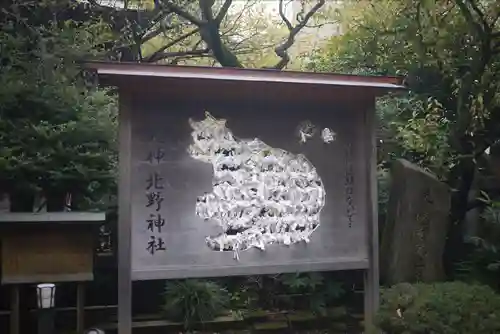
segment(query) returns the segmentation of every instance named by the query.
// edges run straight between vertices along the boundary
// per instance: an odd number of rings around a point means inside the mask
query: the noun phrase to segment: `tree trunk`
[[[24,190],[14,190],[9,193],[10,205],[10,212],[33,212],[34,205],[35,201],[35,194],[32,192]]]
[[[200,32],[203,39],[207,44],[212,51],[214,57],[223,67],[227,67],[242,68],[243,66],[235,55],[222,42],[220,38],[220,33],[219,29],[215,25],[215,23],[210,23],[205,27],[201,28]]]
[[[234,67],[239,68],[243,67],[242,65],[234,53],[229,50],[226,45],[222,42],[220,32],[220,24],[214,17],[212,12],[213,0],[199,0],[199,4],[202,17],[205,22],[200,28],[200,33],[202,38],[207,44],[207,45],[212,52],[215,59],[224,67]]]
[[[51,192],[46,195],[46,206],[47,212],[61,212],[65,210],[66,204],[66,197],[67,193],[65,192]]]
[[[464,240],[463,233],[464,225],[469,199],[469,193],[472,186],[476,169],[476,166],[472,158],[464,158],[458,163],[457,168],[458,172],[456,176],[457,180],[455,190],[452,195],[448,234],[445,250],[444,258],[445,270],[448,277],[453,277],[455,266],[458,262],[464,260],[468,252]]]

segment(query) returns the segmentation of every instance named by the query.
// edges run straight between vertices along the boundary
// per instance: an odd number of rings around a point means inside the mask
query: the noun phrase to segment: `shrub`
[[[227,311],[230,299],[228,291],[215,282],[192,279],[177,281],[171,281],[166,284],[165,293],[164,297],[165,301],[163,308],[168,318],[172,320],[182,322],[186,328],[190,328],[197,323],[201,323],[212,320],[219,315]]]
[[[448,283],[422,284],[413,285],[405,283],[396,285],[382,292],[382,301],[380,310],[376,320],[376,327],[386,334],[479,334],[485,334],[500,333],[500,295],[496,294],[491,288],[481,285],[470,285],[460,282],[452,282]]]
[[[488,285],[500,292],[500,201],[492,201],[484,192],[481,198],[487,205],[482,213],[477,235],[472,237],[466,237],[466,241],[472,248],[468,255],[467,259],[458,264],[458,272],[461,280],[474,281]]]

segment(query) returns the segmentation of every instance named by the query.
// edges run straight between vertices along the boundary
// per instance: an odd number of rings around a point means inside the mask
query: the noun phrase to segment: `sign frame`
[[[178,99],[197,98],[207,99],[219,92],[218,98],[237,100],[251,95],[257,99],[276,102],[285,99],[289,102],[306,103],[310,102],[321,103],[327,106],[340,101],[344,103],[351,102],[363,110],[354,110],[363,114],[361,126],[364,130],[363,147],[368,162],[364,169],[366,194],[364,195],[367,205],[366,218],[367,230],[366,243],[368,250],[367,264],[341,268],[332,267],[331,270],[363,269],[365,290],[364,297],[365,325],[368,329],[379,305],[379,277],[377,204],[375,102],[375,98],[390,91],[404,89],[401,78],[345,75],[267,70],[217,68],[126,63],[87,63],[87,67],[96,71],[102,84],[119,88],[119,199],[118,260],[118,334],[132,334],[132,272],[131,268],[132,198],[131,176],[132,154],[132,125],[130,121],[133,111],[130,97],[136,94],[174,96]],[[186,93],[187,88],[196,95]]]

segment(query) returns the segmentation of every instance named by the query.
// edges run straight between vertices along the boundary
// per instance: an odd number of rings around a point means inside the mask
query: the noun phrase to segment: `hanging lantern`
[[[56,290],[55,284],[50,283],[46,283],[44,284],[38,284],[37,287],[37,304],[38,308],[45,309],[52,308],[54,307],[55,299],[55,288]]]

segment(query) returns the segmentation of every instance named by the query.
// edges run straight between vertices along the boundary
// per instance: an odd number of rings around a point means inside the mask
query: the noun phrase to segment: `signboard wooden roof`
[[[150,64],[93,62],[86,65],[87,68],[96,70],[101,84],[105,85],[116,86],[124,90],[131,90],[154,94],[161,92],[179,99],[183,99],[195,95],[199,98],[240,100],[245,98],[271,100],[281,99],[307,101],[326,101],[370,98],[381,95],[386,94],[388,90],[397,90],[404,89],[401,77],[387,77],[348,75],[287,71],[281,71],[270,69],[252,69],[182,66],[171,66]]]
[[[88,281],[93,279],[93,268],[95,241],[98,226],[105,221],[105,213],[99,212],[52,212],[34,213],[8,212],[0,214],[1,268],[2,275],[1,280],[2,284],[12,284],[46,282]]]

